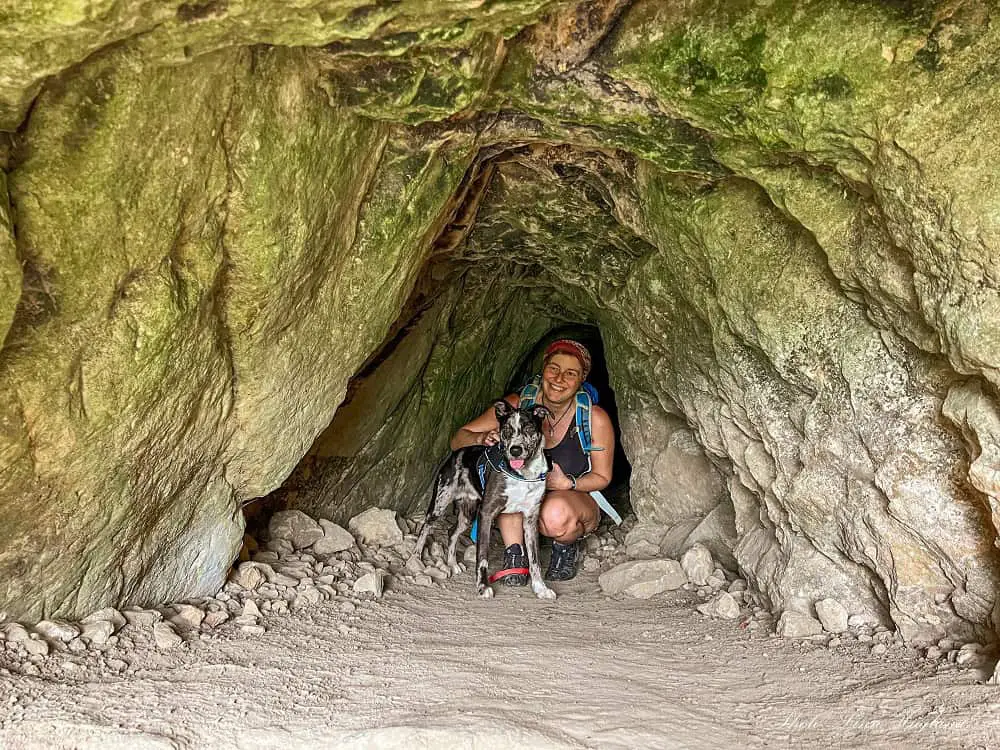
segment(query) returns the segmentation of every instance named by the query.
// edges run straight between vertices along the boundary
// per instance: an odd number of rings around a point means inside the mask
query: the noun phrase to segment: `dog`
[[[515,408],[503,399],[493,403],[499,425],[500,442],[494,447],[472,446],[454,451],[439,470],[431,500],[413,555],[419,560],[433,522],[440,518],[452,503],[456,505],[457,521],[449,542],[447,562],[453,574],[460,572],[456,559],[457,541],[478,514],[476,581],[477,592],[481,598],[491,598],[493,593],[488,576],[488,550],[494,518],[501,513],[519,512],[523,514],[523,525],[532,591],[540,598],[553,599],[557,594],[543,582],[539,558],[538,516],[545,489],[545,475],[551,467],[544,451],[543,419],[550,413],[546,407],[537,405],[524,409]],[[485,461],[485,486],[480,490],[478,466]]]

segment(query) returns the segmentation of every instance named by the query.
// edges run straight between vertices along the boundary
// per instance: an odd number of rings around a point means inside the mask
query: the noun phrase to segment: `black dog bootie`
[[[547,572],[544,576],[545,580],[556,581],[563,581],[573,579],[577,572],[576,566],[578,554],[578,547],[576,542],[569,544],[563,544],[553,541],[552,548],[552,554]]]
[[[522,545],[516,543],[509,546],[505,549],[504,561],[502,570],[506,570],[520,568],[528,568],[528,562],[527,557]],[[524,586],[528,583],[529,577],[527,574],[515,573],[510,573],[497,579],[503,584],[509,586]]]

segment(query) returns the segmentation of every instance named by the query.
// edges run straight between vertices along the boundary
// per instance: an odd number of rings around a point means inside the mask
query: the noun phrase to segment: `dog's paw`
[[[493,598],[494,592],[491,587],[487,587],[479,592],[479,596],[484,599],[488,599]]]
[[[456,563],[451,566],[450,571],[453,576],[457,576],[462,574],[466,571],[463,565],[459,563]]]
[[[535,591],[538,598],[545,599],[553,599],[557,598],[556,592],[550,588],[546,587],[542,587],[541,589]]]

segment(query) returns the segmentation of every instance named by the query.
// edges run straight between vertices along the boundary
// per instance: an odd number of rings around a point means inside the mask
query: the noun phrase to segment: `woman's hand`
[[[558,464],[553,463],[552,467],[552,471],[548,473],[546,480],[546,488],[552,490],[568,490],[574,488],[574,482],[561,468]]]
[[[480,434],[480,444],[487,447],[493,446],[500,441],[499,430],[490,430]]]

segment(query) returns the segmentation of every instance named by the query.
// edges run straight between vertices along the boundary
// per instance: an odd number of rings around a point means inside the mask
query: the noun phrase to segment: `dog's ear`
[[[536,421],[540,425],[545,418],[552,416],[550,411],[547,407],[537,404],[532,407],[532,415]]]
[[[497,419],[500,422],[504,421],[513,413],[514,409],[506,400],[501,399],[494,402],[494,407]]]

